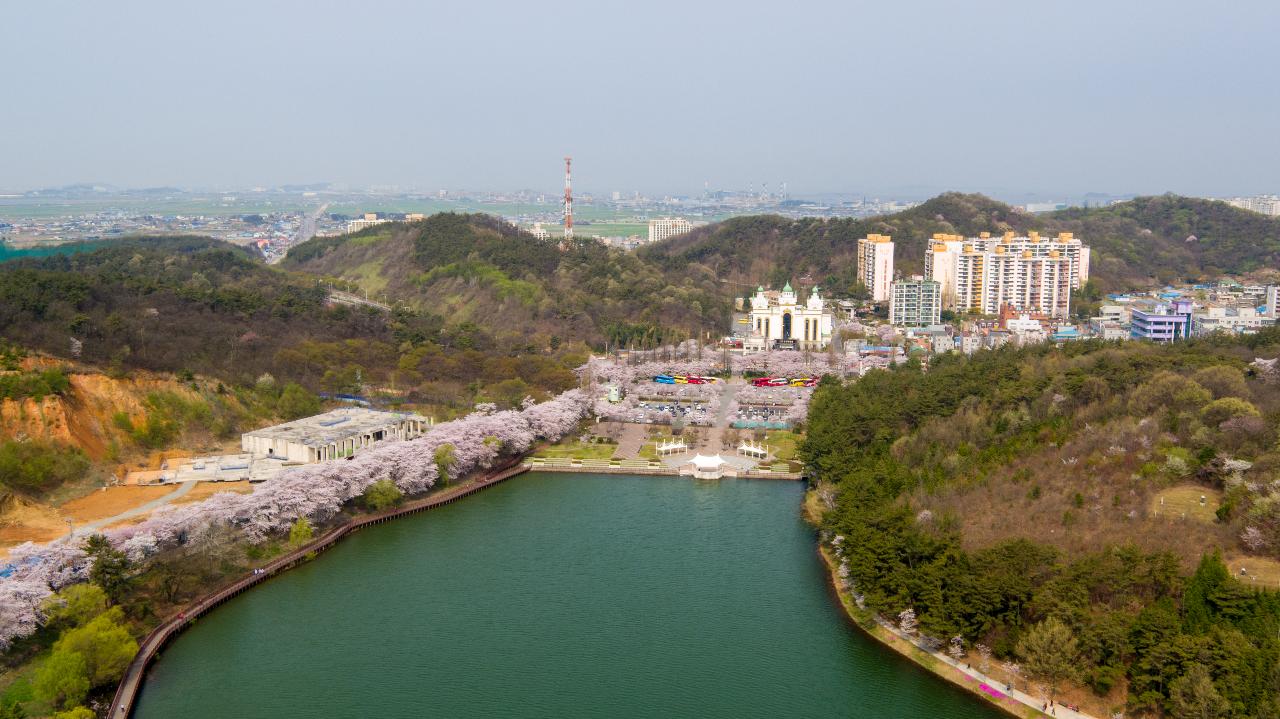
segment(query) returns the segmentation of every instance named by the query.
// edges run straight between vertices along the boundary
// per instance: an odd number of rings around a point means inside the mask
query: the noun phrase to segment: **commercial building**
[[[1275,318],[1259,312],[1254,307],[1232,307],[1210,306],[1193,316],[1193,333],[1197,335],[1210,334],[1216,332],[1225,332],[1231,334],[1242,334],[1254,332],[1263,327],[1275,324]]]
[[[911,327],[921,327],[940,324],[941,320],[941,285],[937,281],[914,278],[906,280],[900,280],[892,282],[889,315],[890,324]]]
[[[1126,340],[1130,339],[1130,334],[1120,322],[1114,321],[1105,317],[1097,317],[1089,319],[1089,327],[1091,335],[1095,338],[1109,341],[1116,340]]]
[[[433,423],[432,419],[419,415],[349,407],[242,434],[241,450],[256,457],[280,458],[287,461],[308,463],[346,457],[380,442],[392,439],[403,440],[414,438],[426,432]]]
[[[1107,304],[1099,306],[1097,318],[1107,323],[1126,324],[1129,322],[1129,309],[1123,305],[1115,304]]]
[[[349,221],[347,225],[347,232],[352,233],[360,231],[368,228],[374,226],[388,222],[388,220],[379,218],[377,213],[364,213],[362,218]]]
[[[871,234],[858,240],[857,263],[857,275],[870,293],[873,301],[883,302],[890,301],[894,267],[894,244],[888,235]]]
[[[1149,310],[1134,309],[1131,314],[1130,335],[1132,339],[1146,339],[1159,342],[1171,342],[1189,337],[1192,329],[1192,302],[1188,300],[1176,300],[1171,306],[1160,304]]]
[[[663,217],[649,220],[648,237],[650,243],[661,241],[673,236],[685,233],[693,229],[693,224],[681,217]]]
[[[768,292],[759,286],[751,301],[749,319],[751,333],[744,341],[744,349],[757,350],[784,348],[817,350],[825,347],[830,341],[833,325],[833,314],[827,309],[818,287],[814,287],[805,303],[799,303],[797,295],[788,281],[780,293]]]
[[[997,238],[985,232],[974,238],[942,234],[935,235],[925,258],[926,278],[940,282],[943,306],[956,311],[995,314],[1006,305],[1020,311],[1040,313],[1059,319],[1069,316],[1071,291],[1079,288],[1088,280],[1090,250],[1070,233],[1060,233],[1056,239],[1041,238],[1037,231],[1020,238],[1009,232]]]

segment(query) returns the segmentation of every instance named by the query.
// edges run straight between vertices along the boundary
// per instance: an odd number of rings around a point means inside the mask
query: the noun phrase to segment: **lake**
[[[1003,714],[877,644],[850,624],[830,592],[811,529],[799,516],[803,484],[776,480],[693,481],[688,478],[528,473],[449,506],[359,532],[316,559],[222,606],[175,640],[152,668],[134,715],[146,719],[222,717],[815,717],[993,719]]]

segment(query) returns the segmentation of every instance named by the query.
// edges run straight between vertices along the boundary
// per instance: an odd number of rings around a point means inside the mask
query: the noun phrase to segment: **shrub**
[[[320,402],[317,396],[295,383],[289,383],[284,387],[276,404],[276,411],[281,417],[290,420],[317,414],[320,409]]]
[[[366,507],[375,511],[381,511],[399,504],[403,497],[401,490],[390,480],[380,480],[370,485],[362,495],[362,501]]]
[[[77,448],[36,441],[19,442],[7,441],[0,445],[0,484],[12,489],[30,493],[40,493],[82,476],[89,470],[90,463],[82,451]]]
[[[65,395],[71,388],[70,382],[62,368],[56,367],[38,372],[24,372],[0,375],[0,399],[5,398],[18,400],[32,398],[38,401],[49,395]]]
[[[1231,396],[1214,400],[1203,407],[1201,414],[1206,424],[1215,427],[1228,420],[1240,416],[1260,416],[1260,412],[1250,401]]]
[[[90,686],[86,661],[83,656],[75,652],[55,650],[40,668],[36,672],[33,685],[36,698],[57,706],[69,707],[77,705],[87,696]]]
[[[1233,367],[1225,365],[1215,365],[1200,369],[1193,376],[1194,380],[1212,393],[1215,398],[1220,399],[1226,397],[1248,398],[1250,394],[1247,384],[1241,371]]]

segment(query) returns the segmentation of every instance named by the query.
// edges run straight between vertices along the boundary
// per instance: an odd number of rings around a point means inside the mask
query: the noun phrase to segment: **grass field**
[[[382,272],[384,262],[379,257],[357,266],[344,269],[343,274],[344,278],[354,281],[362,289],[368,291],[372,296],[385,291],[388,281],[386,277]]]
[[[569,443],[553,445],[538,452],[533,456],[549,458],[592,459],[611,459],[618,445],[611,444],[584,444],[575,441]]]
[[[1153,497],[1150,509],[1151,515],[1172,518],[1185,518],[1208,523],[1213,523],[1217,521],[1216,511],[1220,505],[1221,492],[1197,485],[1180,485],[1164,490]],[[1202,505],[1201,496],[1205,500]]]
[[[781,461],[791,461],[796,459],[797,446],[803,435],[785,430],[772,430],[767,432],[765,443],[769,446],[774,459]]]
[[[1228,555],[1224,559],[1232,576],[1247,585],[1280,588],[1280,562],[1272,559],[1239,555]]]

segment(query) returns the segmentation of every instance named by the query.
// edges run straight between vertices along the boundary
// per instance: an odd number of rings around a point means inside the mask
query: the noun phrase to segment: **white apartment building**
[[[1229,205],[1243,209],[1249,210],[1273,217],[1280,216],[1280,196],[1272,195],[1260,195],[1262,196],[1233,198],[1226,200]]]
[[[673,236],[685,233],[693,229],[692,223],[681,217],[664,217],[650,220],[648,230],[648,239],[650,243],[661,241]]]
[[[893,278],[894,243],[888,235],[871,234],[858,240],[857,267],[857,275],[871,294],[872,300],[876,302],[885,302],[891,300],[891,285]]]
[[[1044,239],[1036,231],[1020,238],[1009,232],[997,238],[983,232],[977,238],[964,238],[957,235],[935,235],[925,261],[927,278],[940,282],[944,308],[996,315],[1004,304],[1023,311],[1063,318],[1069,315],[1070,291],[1080,288],[1088,279],[1090,250],[1070,233],[1060,233],[1056,239]]]
[[[893,325],[912,327],[923,327],[939,324],[942,305],[940,285],[937,281],[914,278],[906,280],[900,280],[892,282],[889,312],[889,322]]]
[[[543,227],[541,222],[535,222],[529,233],[539,240],[548,240],[550,236],[549,232]]]

